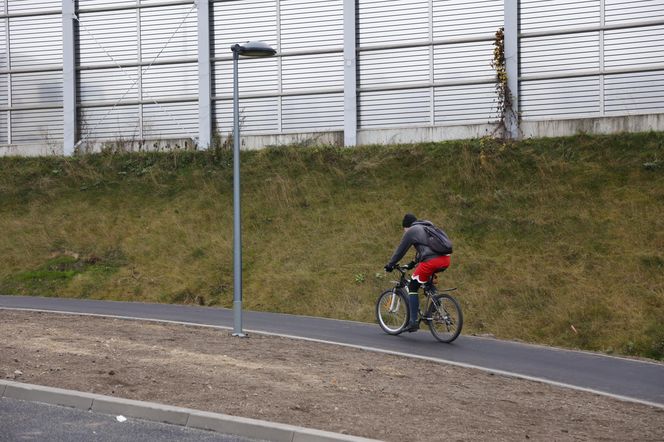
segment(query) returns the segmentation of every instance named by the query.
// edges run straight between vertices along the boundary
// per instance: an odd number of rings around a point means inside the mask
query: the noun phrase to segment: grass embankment
[[[283,148],[242,153],[244,304],[250,309],[372,321],[375,297],[392,279],[381,270],[401,237],[401,216],[408,210],[444,226],[455,242],[452,268],[441,277],[441,285],[457,286],[466,318],[464,333],[490,333],[503,338],[664,359],[664,133],[530,140],[504,146],[492,139],[403,146],[376,146],[351,149],[325,148]],[[0,158],[0,293],[232,306],[232,169],[230,152],[220,148],[204,152],[102,154],[71,158]]]

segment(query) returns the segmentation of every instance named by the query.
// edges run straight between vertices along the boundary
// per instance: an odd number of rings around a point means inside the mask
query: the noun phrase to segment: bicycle
[[[445,288],[439,293],[435,285],[436,275],[434,274],[423,286],[426,299],[424,313],[421,308],[418,313],[418,323],[426,321],[433,336],[440,342],[451,343],[460,335],[463,324],[463,315],[459,302],[448,293],[457,289],[455,288]],[[394,268],[400,272],[400,277],[398,281],[393,281],[394,287],[381,293],[376,302],[376,317],[380,326],[385,333],[392,335],[398,335],[406,330],[410,321],[409,315],[407,289],[409,278],[406,270],[410,269],[406,266],[401,266],[397,264]]]

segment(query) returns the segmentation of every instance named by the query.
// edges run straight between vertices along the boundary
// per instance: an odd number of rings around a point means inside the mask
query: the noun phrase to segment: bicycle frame
[[[418,321],[427,320],[423,313],[428,311],[430,306],[434,301],[435,294],[450,292],[458,289],[456,287],[446,288],[439,291],[438,290],[434,282],[437,277],[435,273],[427,282],[422,285],[424,293],[427,299],[424,305],[424,309],[420,308]],[[400,279],[392,281],[395,285],[394,290],[407,287],[411,279],[407,272],[408,268],[405,266],[401,266],[397,264],[394,268],[400,272]],[[390,309],[394,309],[395,305],[394,305],[397,301],[397,297],[393,297],[391,301]]]

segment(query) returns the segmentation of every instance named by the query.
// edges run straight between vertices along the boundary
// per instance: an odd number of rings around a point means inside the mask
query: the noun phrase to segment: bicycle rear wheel
[[[427,315],[427,319],[429,327],[433,336],[438,340],[445,343],[449,343],[455,340],[460,334],[463,324],[463,315],[459,304],[456,299],[447,294],[438,294],[433,297]]]
[[[408,321],[408,301],[402,291],[395,289],[385,290],[378,298],[376,305],[376,318],[383,331],[391,335],[398,335],[403,331]]]

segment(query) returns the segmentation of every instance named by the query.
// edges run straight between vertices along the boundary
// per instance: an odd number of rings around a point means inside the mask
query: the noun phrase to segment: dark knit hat
[[[417,217],[413,214],[411,213],[407,213],[404,217],[402,222],[402,226],[405,228],[411,227],[412,224],[416,221],[417,221]]]

